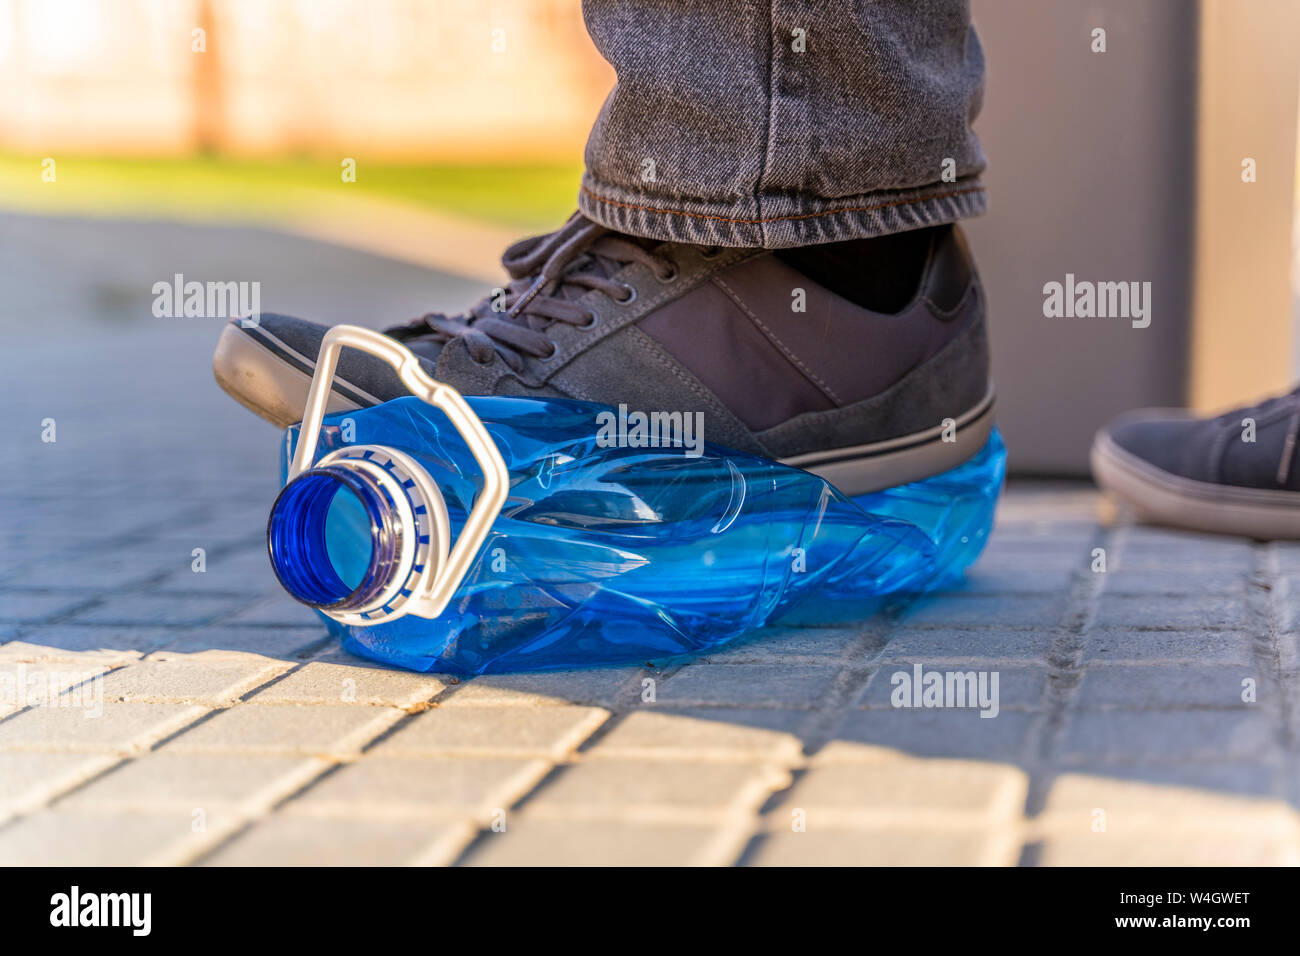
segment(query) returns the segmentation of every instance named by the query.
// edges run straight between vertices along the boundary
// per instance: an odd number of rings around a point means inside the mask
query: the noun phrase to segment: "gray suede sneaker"
[[[1262,539],[1300,538],[1300,462],[1296,462],[1300,429],[1300,388],[1253,406],[1235,409],[1214,417],[1200,418],[1180,409],[1148,409],[1126,413],[1098,432],[1091,453],[1092,472],[1099,485],[1133,508],[1138,517],[1151,522],[1194,530],[1240,535]]]
[[[704,440],[818,472],[851,496],[914,480],[953,468],[980,450],[993,420],[983,293],[965,242],[956,226],[781,252],[744,248],[713,248],[629,238],[576,215],[555,233],[515,243],[502,258],[511,283],[461,316],[434,314],[386,331],[418,355],[430,375],[465,394],[559,397],[626,406],[629,412],[703,413]],[[213,356],[216,381],[243,405],[280,427],[300,421],[324,326],[287,316],[263,313],[257,325],[228,324]],[[393,373],[375,358],[347,350],[340,361],[329,411],[364,407],[408,394]]]

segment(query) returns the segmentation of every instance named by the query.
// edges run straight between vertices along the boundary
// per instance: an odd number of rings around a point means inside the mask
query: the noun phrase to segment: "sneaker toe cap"
[[[253,373],[263,375],[275,375],[278,368],[287,367],[310,379],[314,372],[322,341],[329,327],[314,322],[276,313],[263,313],[254,327],[242,327],[244,335],[260,350],[258,361],[252,363]],[[344,348],[340,354],[334,380],[334,391],[356,404],[363,407],[410,394],[393,369],[381,359],[356,349]],[[236,319],[231,325],[242,326]]]
[[[287,315],[272,313],[262,313],[256,324],[257,328],[272,336],[285,347],[314,362],[319,352],[321,342],[329,327],[317,323]],[[231,324],[242,325],[241,320],[233,319]]]
[[[1201,422],[1177,413],[1151,411],[1131,413],[1115,420],[1104,430],[1110,439],[1122,450],[1168,473],[1184,476],[1188,449],[1192,446]]]

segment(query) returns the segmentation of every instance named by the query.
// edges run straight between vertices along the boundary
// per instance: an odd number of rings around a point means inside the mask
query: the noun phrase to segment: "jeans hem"
[[[858,238],[866,238],[948,223],[983,214],[988,206],[984,188],[975,177],[908,190],[882,191],[844,200],[792,201],[784,196],[765,204],[774,207],[788,207],[790,211],[761,216],[747,216],[740,212],[699,202],[681,203],[655,197],[630,194],[615,187],[599,184],[588,174],[584,176],[578,203],[582,214],[610,228],[633,235],[692,244],[758,248],[786,248]]]

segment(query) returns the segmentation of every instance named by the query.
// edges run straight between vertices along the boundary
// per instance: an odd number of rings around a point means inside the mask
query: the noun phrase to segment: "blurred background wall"
[[[0,0],[0,143],[12,149],[138,155],[177,155],[204,148],[237,155],[348,151],[363,142],[372,156],[409,159],[502,158],[520,150],[528,157],[571,157],[613,82],[613,73],[588,40],[577,0]]]
[[[1082,473],[1093,434],[1109,418],[1130,407],[1182,404],[1186,396],[1194,216],[1197,23],[1188,0],[1105,0],[1086,4],[1037,0],[977,0],[973,11],[985,50],[988,74],[984,108],[975,125],[988,155],[989,214],[968,226],[989,296],[995,381],[999,394],[999,421],[1021,471]],[[1043,315],[1045,282],[1066,283],[1067,273],[1086,281],[1142,281],[1152,283],[1152,325],[1140,329],[1121,318],[1050,318]],[[1104,30],[1105,52],[1093,52],[1092,30]]]
[[[0,0],[0,206],[40,212],[215,218],[243,216],[298,224],[310,212],[313,234],[344,243],[371,236],[371,249],[387,256],[427,247],[426,264],[487,277],[505,237],[551,225],[573,209],[586,133],[615,77],[586,37],[578,0]],[[1135,405],[1192,403],[1203,410],[1255,398],[1300,378],[1296,250],[1297,116],[1300,111],[1300,2],[1296,0],[973,0],[989,68],[985,107],[976,125],[989,157],[990,214],[969,225],[989,292],[1000,412],[1014,470],[1024,473],[1084,474],[1090,436],[1109,417]],[[1045,318],[1043,284],[1079,280],[1151,282],[1152,322],[1138,330],[1122,319]],[[356,189],[340,188],[340,157],[361,157]],[[59,188],[43,183],[41,162],[58,158]],[[1255,181],[1241,179],[1247,157],[1257,166]],[[421,209],[419,215],[399,216],[397,202]],[[322,218],[344,192],[349,204]]]
[[[1091,436],[1108,419],[1130,407],[1189,404],[1208,412],[1289,388],[1300,375],[1297,357],[1300,290],[1293,235],[1297,205],[1297,118],[1300,112],[1300,4],[1294,0],[975,0],[974,13],[989,64],[985,104],[976,128],[989,156],[990,213],[969,226],[990,298],[995,380],[999,390],[999,423],[1007,435],[1013,469],[1023,473],[1085,474]],[[1086,281],[1151,282],[1151,324],[1144,329],[1117,318],[1049,318],[1043,315],[1044,282],[1065,282],[1067,273]],[[1243,161],[1253,160],[1255,181],[1243,182]]]

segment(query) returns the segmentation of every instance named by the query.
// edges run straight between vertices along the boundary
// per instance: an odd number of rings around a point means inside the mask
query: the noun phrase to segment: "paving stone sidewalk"
[[[0,465],[0,864],[895,864],[1294,863],[1299,861],[1296,679],[1300,671],[1300,548],[1143,529],[1111,515],[1086,484],[1013,483],[988,550],[964,588],[857,623],[779,629],[703,659],[653,661],[637,667],[463,680],[378,668],[340,652],[310,613],[278,593],[262,550],[279,435],[222,395],[208,369],[217,321],[151,317],[152,284],[182,272],[188,280],[261,280],[263,307],[376,325],[468,301],[475,284],[302,239],[249,230],[0,217],[0,297],[7,453]],[[916,669],[998,677],[997,709],[893,707],[896,680]]]

